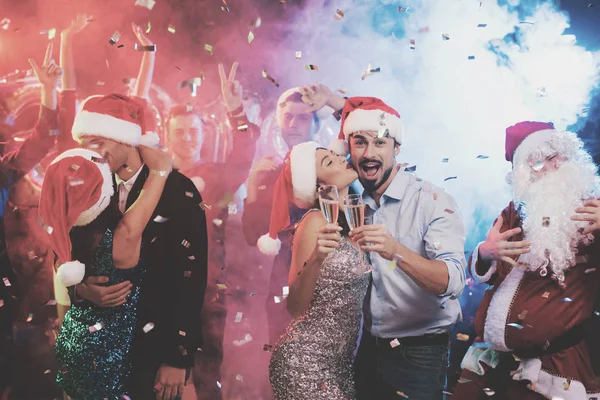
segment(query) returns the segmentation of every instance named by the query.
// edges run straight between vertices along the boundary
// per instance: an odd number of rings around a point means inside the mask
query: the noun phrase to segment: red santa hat
[[[80,112],[76,115],[72,129],[72,134],[75,141],[81,143],[84,136],[98,136],[136,147],[141,144],[150,147],[157,147],[159,140],[158,135],[154,132],[145,132],[145,113],[144,106],[132,98],[118,94],[111,94],[104,96],[99,95],[89,97],[83,102]]]
[[[75,148],[67,151],[58,156],[47,169],[40,196],[39,213],[43,223],[47,226],[46,230],[49,236],[50,242],[61,263],[57,271],[57,278],[67,287],[80,283],[85,274],[85,266],[81,262],[71,260],[72,245],[68,234],[73,226],[82,226],[91,223],[109,204],[114,191],[111,172],[108,164],[99,162],[102,158],[98,153],[85,149]]]
[[[506,131],[505,154],[506,160],[512,162],[515,166],[527,162],[527,158],[531,152],[544,143],[550,141],[557,132],[551,124],[543,122],[527,121],[523,121],[507,128]]]
[[[275,184],[270,222],[269,233],[260,237],[257,244],[261,252],[267,255],[275,255],[279,253],[281,242],[277,237],[278,233],[284,230],[291,224],[288,204],[292,203],[301,208],[309,208],[315,203],[317,193],[316,152],[319,145],[315,142],[307,142],[295,145],[284,161],[284,168]]]
[[[399,113],[379,99],[372,97],[352,97],[346,100],[341,117],[341,128],[337,140],[333,141],[329,149],[341,155],[348,154],[348,139],[351,134],[361,131],[368,131],[385,132],[386,136],[394,138],[395,141],[401,144],[403,139],[404,129]]]

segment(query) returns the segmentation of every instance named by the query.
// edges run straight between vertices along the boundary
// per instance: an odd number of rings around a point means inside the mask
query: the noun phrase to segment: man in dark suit
[[[143,279],[137,328],[131,351],[133,365],[129,388],[133,400],[145,400],[156,398],[173,400],[181,396],[197,350],[202,345],[200,318],[207,278],[207,241],[206,218],[202,199],[193,182],[177,171],[173,171],[168,177],[164,191],[151,222],[144,231],[141,257],[151,262]],[[73,128],[73,137],[83,146],[98,152],[109,165],[115,177],[115,194],[111,202],[123,213],[134,203],[150,173],[161,174],[161,171],[151,171],[143,164],[136,146],[141,143],[150,144],[149,135],[143,135],[143,107],[131,98],[113,94],[107,96],[90,98],[83,105],[82,111],[77,115]],[[131,289],[129,282],[104,287],[105,277],[90,277],[76,288],[76,294],[100,306],[117,306],[124,303]]]

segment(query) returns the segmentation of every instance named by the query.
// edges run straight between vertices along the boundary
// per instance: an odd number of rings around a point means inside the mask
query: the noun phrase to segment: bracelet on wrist
[[[149,172],[151,174],[156,175],[160,177],[166,177],[169,175],[170,171],[168,170],[155,170],[151,169]]]

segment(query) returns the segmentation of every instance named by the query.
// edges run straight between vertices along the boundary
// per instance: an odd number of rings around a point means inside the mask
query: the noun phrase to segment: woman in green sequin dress
[[[168,174],[151,174],[145,184],[141,195],[122,217],[117,209],[109,205],[113,193],[112,176],[107,164],[96,162],[103,158],[90,150],[74,149],[61,154],[48,168],[40,199],[40,215],[44,223],[53,229],[47,229],[54,250],[61,262],[77,259],[85,262],[85,267],[78,262],[68,262],[58,267],[57,275],[68,288],[72,306],[66,314],[56,344],[56,354],[59,367],[57,382],[72,399],[80,400],[125,399],[127,395],[124,385],[131,369],[128,355],[135,329],[140,288],[145,268],[144,260],[140,259],[141,240],[142,234],[158,203]],[[108,276],[107,285],[128,281],[132,284],[131,294],[116,307],[99,307],[87,301],[77,301],[73,285],[84,276],[73,279],[74,263],[85,269],[85,276]],[[140,146],[140,152],[144,161],[151,170],[171,172],[171,159],[161,151]]]

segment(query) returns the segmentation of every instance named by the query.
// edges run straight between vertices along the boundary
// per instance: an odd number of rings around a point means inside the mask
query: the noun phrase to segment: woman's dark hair
[[[117,204],[112,201],[107,208],[94,220],[90,224],[83,226],[79,226],[73,227],[69,233],[72,245],[72,259],[77,260],[86,265],[92,265],[93,256],[99,243],[108,228],[114,231],[121,217]]]

